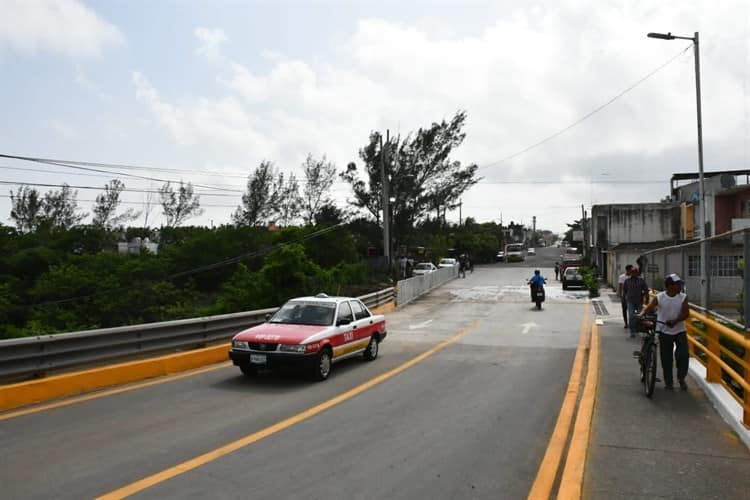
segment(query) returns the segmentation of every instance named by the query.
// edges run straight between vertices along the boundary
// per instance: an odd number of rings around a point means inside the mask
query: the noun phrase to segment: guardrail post
[[[706,326],[706,331],[707,347],[709,352],[720,358],[719,332],[708,325],[704,323]],[[721,380],[721,367],[710,355],[707,360],[706,380],[709,382],[719,383]]]
[[[696,329],[694,325],[691,317],[689,317],[685,323],[688,337],[696,339]],[[696,348],[693,342],[688,341],[689,356],[700,360],[696,352]]]

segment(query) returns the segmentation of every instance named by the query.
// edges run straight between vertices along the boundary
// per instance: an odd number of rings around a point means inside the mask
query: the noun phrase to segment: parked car
[[[528,248],[527,251],[527,256],[534,256],[536,255],[535,250],[535,248]]]
[[[286,365],[305,368],[316,380],[328,379],[332,364],[344,359],[359,355],[370,361],[378,357],[379,345],[386,337],[385,316],[373,314],[359,299],[348,297],[330,297],[324,293],[312,297],[302,297],[289,300],[262,324],[245,330],[234,336],[229,356],[233,363],[247,376],[255,375],[260,368],[274,368]]]
[[[505,260],[505,255],[504,251],[499,251],[496,255],[496,261],[500,262],[504,262]]]
[[[562,277],[562,287],[564,291],[571,287],[584,287],[584,281],[582,273],[581,268],[577,267],[567,267],[564,271]]]
[[[413,271],[413,275],[421,275],[428,274],[437,270],[439,268],[430,262],[423,262],[418,264],[417,264]]]
[[[444,258],[439,261],[438,266],[439,268],[452,267],[456,266],[458,262],[457,259],[453,258]]]
[[[525,260],[525,255],[523,251],[523,244],[507,244],[505,248],[505,260],[508,262],[519,262]]]

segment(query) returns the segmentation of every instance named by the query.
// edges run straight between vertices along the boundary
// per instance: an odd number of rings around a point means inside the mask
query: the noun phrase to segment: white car
[[[534,256],[536,255],[535,250],[534,248],[528,248],[527,251],[527,256]]]
[[[435,265],[430,262],[423,262],[418,264],[417,264],[413,271],[413,275],[417,276],[431,273],[439,269]]]
[[[440,268],[446,268],[455,267],[458,263],[456,259],[454,258],[444,258],[439,261],[438,266]]]

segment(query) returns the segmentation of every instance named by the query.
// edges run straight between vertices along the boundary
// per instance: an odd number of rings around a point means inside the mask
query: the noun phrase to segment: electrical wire
[[[692,48],[691,44],[661,65],[647,74],[643,77],[609,100],[562,129],[550,135],[535,143],[499,160],[479,167],[477,171],[502,164],[515,158],[542,145],[559,136],[583,122],[608,106],[635,88],[649,78],[668,65]]]
[[[121,175],[127,177],[165,182],[178,182],[167,180],[147,177],[107,170],[99,170],[104,168],[132,169],[150,171],[161,171],[173,173],[190,173],[217,177],[228,177],[248,179],[249,174],[243,174],[235,172],[224,172],[206,171],[190,169],[177,169],[110,163],[79,161],[44,158],[42,158],[5,154],[0,153],[0,158],[4,158],[46,164],[71,168],[77,168],[88,171],[110,174]],[[333,184],[344,184],[348,186],[348,182],[336,180]],[[1,168],[10,168],[22,170],[27,170],[16,167],[0,167]],[[223,189],[226,187],[221,187],[212,186],[212,188]],[[50,173],[62,173],[64,172],[48,171]],[[100,169],[88,168],[83,167],[98,167]]]
[[[237,208],[239,205],[227,205],[205,204],[201,203],[200,206],[202,208]],[[144,201],[130,201],[118,200],[118,204],[133,205],[144,205]],[[98,200],[86,199],[77,199],[76,202],[89,203],[98,203]],[[0,195],[0,198],[11,199],[11,195]]]

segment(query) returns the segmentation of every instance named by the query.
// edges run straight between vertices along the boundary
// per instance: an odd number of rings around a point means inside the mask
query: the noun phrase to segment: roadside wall
[[[402,280],[397,283],[397,297],[396,302],[398,307],[403,306],[421,295],[426,293],[439,286],[457,277],[458,273],[458,265],[451,268],[443,268],[431,273]]]

